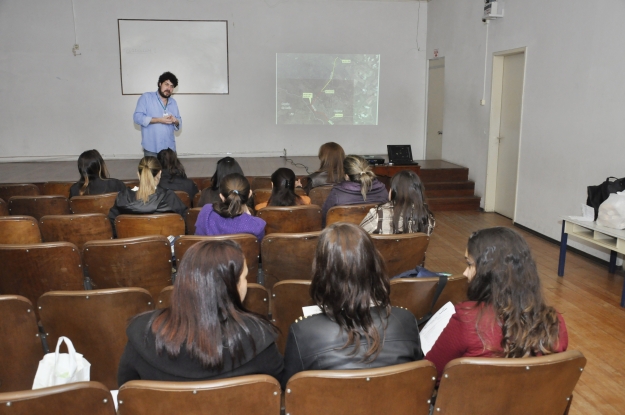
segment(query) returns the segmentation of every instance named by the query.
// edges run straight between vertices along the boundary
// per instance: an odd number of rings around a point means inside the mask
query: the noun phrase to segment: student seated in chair
[[[80,155],[77,163],[79,173],[81,177],[79,181],[72,185],[70,189],[69,197],[88,195],[96,195],[108,193],[116,193],[126,189],[125,184],[121,181],[113,178],[109,178],[109,174],[105,163],[101,155],[97,150],[93,149],[84,152]]]
[[[233,157],[225,157],[217,161],[217,164],[215,172],[211,179],[211,186],[202,190],[200,198],[197,207],[202,207],[207,204],[217,204],[220,200],[220,196],[219,198],[221,181],[228,175],[233,173],[237,173],[243,176],[245,176],[238,162]]]
[[[322,145],[319,150],[318,157],[320,161],[320,166],[318,170],[308,176],[305,188],[306,193],[309,194],[312,188],[337,184],[345,180],[344,175],[343,162],[345,158],[345,153],[342,147],[338,144],[334,142],[329,142]]]
[[[272,189],[271,196],[267,202],[256,205],[255,209],[259,210],[267,206],[286,206],[309,205],[311,201],[308,196],[301,196],[296,194],[295,191],[296,178],[294,172],[288,168],[279,168],[271,175]]]
[[[175,191],[185,191],[192,201],[198,190],[197,186],[193,180],[187,178],[184,167],[173,150],[168,148],[160,151],[157,158],[162,167],[161,174],[161,178],[158,186]]]

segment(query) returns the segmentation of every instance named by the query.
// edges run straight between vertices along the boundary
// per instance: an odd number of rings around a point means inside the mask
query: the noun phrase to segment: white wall
[[[598,4],[585,1],[503,0],[504,18],[490,22],[488,54],[486,105],[481,107],[484,66],[485,27],[481,20],[484,0],[432,0],[428,5],[427,57],[431,60],[435,48],[445,59],[445,101],[443,159],[469,167],[471,177],[476,183],[476,193],[483,197],[485,189],[490,103],[492,53],[527,46],[517,205],[515,221],[551,238],[560,239],[561,215],[580,214],[580,204],[586,201],[586,186],[600,183],[608,176],[625,177],[624,155],[625,119],[625,54],[625,3],[621,0],[607,0]],[[606,254],[572,241],[572,245],[607,259]]]
[[[175,2],[160,0],[119,0],[99,1],[75,0],[76,30],[82,56],[73,57],[74,31],[71,0],[1,0],[0,5],[0,112],[4,121],[0,134],[0,162],[53,156],[72,159],[86,149],[97,148],[108,158],[137,156],[141,154],[140,132],[131,119],[138,96],[121,96],[117,18],[156,19],[229,20],[230,94],[226,96],[204,95],[178,95],[177,99],[184,122],[183,130],[177,140],[179,154],[251,154],[279,155],[284,147],[292,155],[314,155],[324,141],[338,141],[349,152],[364,154],[386,152],[387,143],[410,143],[417,158],[423,151],[423,135],[425,95],[425,51],[427,2],[381,1],[188,0]],[[379,126],[296,126],[275,124],[275,56],[276,52],[381,54]],[[417,51],[417,35],[422,49]],[[417,33],[418,12],[421,20]]]

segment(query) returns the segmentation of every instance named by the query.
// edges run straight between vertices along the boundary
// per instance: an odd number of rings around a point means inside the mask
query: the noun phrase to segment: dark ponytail
[[[243,175],[236,173],[225,176],[221,181],[220,188],[220,193],[224,200],[213,205],[213,209],[221,216],[225,218],[232,218],[240,215],[246,211],[246,204],[248,200],[250,191],[250,185],[248,180]]]

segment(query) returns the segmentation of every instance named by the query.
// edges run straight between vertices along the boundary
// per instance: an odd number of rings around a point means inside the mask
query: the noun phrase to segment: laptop
[[[412,157],[411,145],[387,145],[388,156],[389,160],[389,164],[398,165],[418,165],[418,162],[414,161]]]

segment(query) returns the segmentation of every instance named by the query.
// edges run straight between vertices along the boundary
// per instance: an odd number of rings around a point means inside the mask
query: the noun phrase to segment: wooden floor
[[[619,415],[625,414],[625,309],[619,306],[624,277],[622,269],[613,275],[608,273],[606,264],[597,263],[568,251],[564,278],[557,277],[559,246],[515,227],[513,228],[525,237],[531,247],[539,272],[547,302],[563,314],[569,333],[569,349],[582,351],[588,362],[575,391],[570,415],[610,414]],[[436,227],[431,239],[426,258],[427,269],[451,272],[455,274],[462,273],[465,268],[464,255],[468,238],[472,231],[493,226],[513,227],[511,220],[494,213],[470,212],[439,212],[436,216]]]

